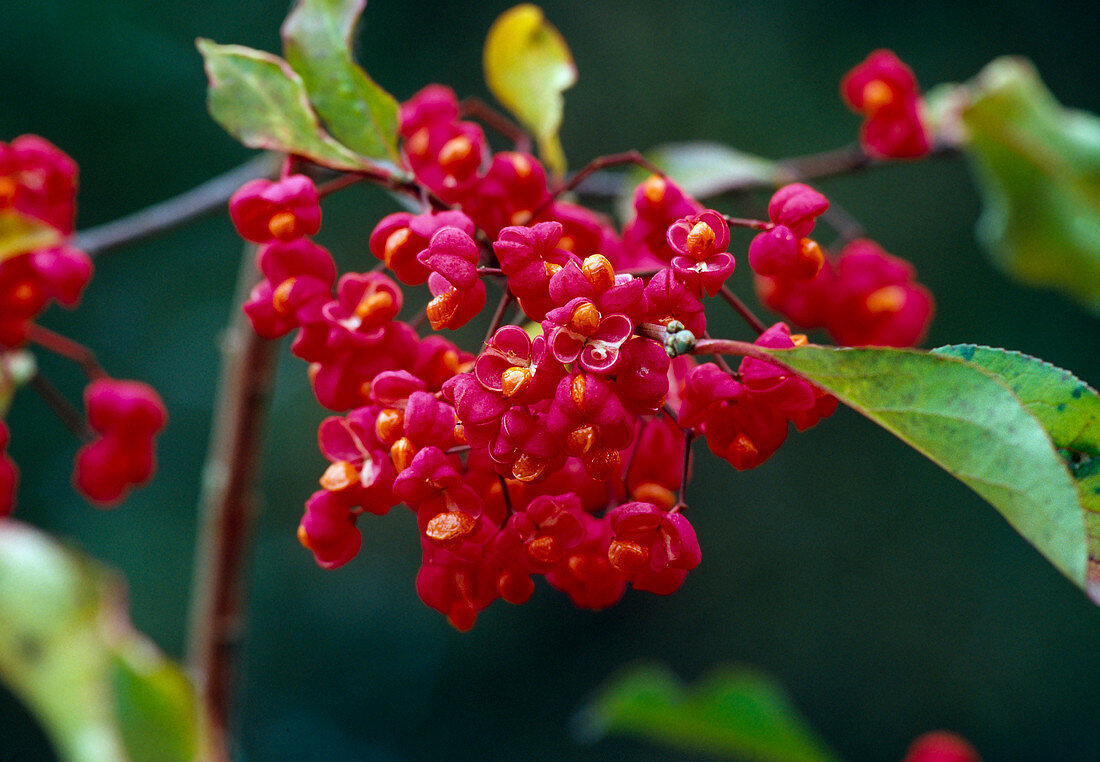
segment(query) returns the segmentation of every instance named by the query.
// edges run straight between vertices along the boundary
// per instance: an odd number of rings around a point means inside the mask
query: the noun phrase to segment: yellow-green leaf
[[[332,136],[351,149],[371,159],[386,160],[394,164],[400,161],[397,145],[398,119],[398,103],[390,94],[376,84],[355,61],[352,52],[352,38],[357,21],[366,5],[366,0],[299,0],[282,26],[285,59],[302,78],[310,100]]]
[[[116,717],[131,762],[165,762],[169,760],[193,760],[198,752],[196,729],[199,722],[193,687],[181,669],[166,659],[146,642],[132,640],[121,644],[110,654],[109,677],[115,699]]]
[[[11,209],[0,210],[0,262],[13,257],[36,250],[56,245],[62,240],[61,234],[54,228],[45,223]]]
[[[483,51],[483,63],[487,85],[493,94],[536,138],[541,158],[556,175],[564,174],[566,163],[558,135],[562,119],[563,105],[562,92],[576,83],[577,72],[571,53],[560,32],[546,20],[541,9],[531,4],[522,4],[503,13],[490,28]]]
[[[115,575],[89,559],[66,548],[35,529],[10,519],[0,519],[0,679],[39,719],[62,757],[73,762],[109,762],[155,760],[162,762],[182,762],[199,758],[200,738],[194,695],[183,673],[130,626],[123,584]]]
[[[282,59],[267,53],[236,45],[221,45],[200,38],[196,44],[204,59],[209,80],[208,109],[213,119],[246,146],[302,156],[315,162],[335,169],[352,170],[369,168],[372,162],[339,144],[323,130],[308,100],[302,78]]]
[[[990,372],[959,359],[912,350],[883,348],[836,348],[808,345],[792,350],[766,350],[768,354],[903,440],[973,489],[999,511],[1013,527],[1065,575],[1084,590],[1087,586],[1087,544],[1082,508],[1074,480],[1043,426],[1004,382]]]

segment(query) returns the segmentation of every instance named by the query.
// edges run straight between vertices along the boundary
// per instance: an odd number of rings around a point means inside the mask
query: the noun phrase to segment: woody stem
[[[205,709],[211,747],[203,758],[228,760],[233,681],[236,658],[244,627],[243,580],[249,536],[256,513],[253,486],[258,467],[263,419],[273,381],[278,344],[256,335],[240,307],[257,278],[253,262],[255,248],[250,245],[244,248],[231,322],[223,340],[223,356],[217,402],[200,499],[201,528],[198,541],[188,643],[188,663]]]

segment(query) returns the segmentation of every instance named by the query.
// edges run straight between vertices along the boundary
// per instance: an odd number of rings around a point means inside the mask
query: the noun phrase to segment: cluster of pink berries
[[[930,133],[922,114],[922,105],[916,79],[912,71],[890,50],[877,50],[845,76],[841,84],[841,92],[848,105],[865,117],[860,134],[860,142],[865,151],[872,156],[890,158],[915,158],[927,154],[931,147]]]
[[[400,128],[406,162],[429,204],[422,213],[393,213],[377,223],[368,242],[378,267],[339,276],[330,253],[309,238],[321,227],[320,195],[309,178],[286,170],[279,181],[253,180],[234,194],[229,210],[241,236],[260,245],[256,261],[263,276],[244,308],[258,334],[272,339],[296,331],[291,351],[307,362],[317,400],[342,415],[326,418],[319,427],[319,447],[330,464],[307,503],[297,536],[326,569],[343,565],[361,550],[360,514],[384,514],[401,502],[416,514],[423,557],[416,588],[424,601],[464,631],[494,599],[524,603],[538,574],[582,607],[601,608],[617,602],[626,586],[667,595],[700,562],[700,544],[683,511],[692,439],[703,436],[713,452],[741,470],[758,466],[779,448],[791,426],[803,431],[834,411],[837,400],[776,365],[746,356],[735,369],[721,360],[698,364],[689,353],[706,332],[705,300],[717,295],[744,309],[726,285],[735,265],[730,249],[730,223],[759,231],[748,253],[770,305],[807,327],[825,327],[849,343],[909,344],[919,339],[931,315],[931,300],[905,267],[869,242],[850,243],[835,264],[809,235],[830,204],[819,192],[799,182],[779,189],[771,199],[768,221],[731,219],[689,197],[669,178],[655,174],[636,187],[633,217],[619,234],[607,219],[550,191],[543,165],[527,152],[490,153],[480,126],[461,120],[459,103],[450,89],[433,84],[402,105]],[[422,316],[435,330],[460,328],[485,311],[488,282],[502,293],[482,346],[469,353],[437,333],[421,338],[413,321],[400,321],[405,288],[427,285],[429,300]],[[784,323],[758,324],[757,346],[786,349],[806,343]]]
[[[85,253],[62,244],[19,253],[0,261],[0,346],[11,348],[23,343],[28,325],[53,299],[71,308],[76,304],[92,273],[92,263]],[[43,138],[25,134],[8,144],[0,143],[0,211],[20,215],[44,223],[63,237],[72,233],[75,210],[76,166],[73,160]]]
[[[0,143],[0,214],[13,221],[28,220],[45,225],[52,243],[39,247],[20,247],[0,257],[0,375],[0,387],[11,387],[7,358],[30,342],[77,360],[88,371],[91,381],[85,391],[88,425],[101,435],[82,449],[76,458],[73,482],[88,499],[105,505],[120,501],[130,486],[148,480],[154,468],[154,436],[164,425],[166,417],[159,395],[145,384],[107,378],[88,350],[33,323],[52,300],[71,308],[77,304],[92,274],[92,260],[83,252],[65,243],[73,231],[77,169],[75,161],[47,141],[33,135],[24,135],[7,144]],[[10,513],[14,505],[18,470],[6,452],[10,432],[5,422],[0,423],[0,516]]]

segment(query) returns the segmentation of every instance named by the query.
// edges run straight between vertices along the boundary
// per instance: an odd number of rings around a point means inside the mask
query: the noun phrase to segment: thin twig
[[[662,405],[661,411],[679,428],[684,432],[685,428],[678,423],[678,415],[667,402]]]
[[[89,380],[107,377],[108,373],[99,363],[93,351],[79,343],[34,323],[29,323],[26,330],[26,336],[29,341],[45,349],[74,362],[79,366]]]
[[[738,227],[766,231],[771,229],[775,226],[774,223],[759,220],[735,217],[723,214],[723,218],[730,227]]]
[[[250,530],[256,513],[252,491],[259,460],[262,424],[273,379],[277,343],[260,338],[251,328],[240,307],[257,279],[253,262],[254,246],[244,247],[232,319],[223,341],[223,362],[219,382],[218,397],[207,460],[204,471],[200,507],[201,524],[196,555],[188,646],[188,663],[205,708],[211,740],[210,758],[227,761],[232,684],[237,648],[243,632],[243,571]]]
[[[413,330],[419,330],[427,320],[427,305],[424,305],[408,323]]]
[[[839,237],[839,244],[842,246],[865,236],[864,228],[860,222],[842,206],[832,202],[829,208],[823,213],[822,217],[833,229]]]
[[[285,157],[279,154],[265,153],[184,193],[114,221],[79,232],[73,239],[73,246],[94,257],[107,251],[147,240],[225,207],[232,195],[247,181],[263,177],[277,177]],[[300,169],[317,173],[327,173],[328,180],[318,190],[323,196],[357,182],[369,182],[407,196],[436,211],[451,209],[450,205],[440,199],[411,176],[399,171],[392,172],[383,168],[368,169],[360,172],[342,173],[334,177],[331,171],[317,165],[308,165]],[[301,160],[290,166],[305,162]]]
[[[789,159],[778,162],[775,175],[767,180],[752,178],[742,178],[723,184],[716,184],[710,187],[707,197],[716,197],[726,194],[771,189],[791,182],[815,180],[888,165],[897,162],[867,157],[858,146],[848,146],[843,148]],[[631,177],[624,172],[606,177],[588,178],[577,190],[584,195],[596,197],[617,197],[622,191],[622,185]],[[937,144],[923,159],[931,159],[957,156],[961,152],[957,146],[950,144]]]
[[[497,474],[502,491],[502,495],[505,505],[507,515],[510,516],[514,513],[511,497],[508,491],[508,487],[507,482],[504,476]]]
[[[780,185],[807,179],[815,179],[852,172],[869,166],[876,162],[872,157],[866,154],[858,144],[852,144],[841,148],[793,158],[779,162],[777,166],[777,173]]]
[[[622,471],[624,483],[630,482],[630,473],[639,449],[639,441],[645,424],[638,420],[635,426],[633,444],[630,454]]]
[[[652,173],[663,177],[665,173],[636,150],[599,157],[590,162],[565,182],[554,190],[550,197],[532,212],[531,219],[536,219],[550,204],[564,193],[575,188],[586,180],[590,175],[605,168],[630,164],[639,166]]]
[[[184,193],[114,221],[79,232],[72,244],[93,257],[112,249],[140,242],[176,228],[211,212],[223,209],[231,196],[245,182],[262,177],[274,177],[283,158],[275,154],[265,153]]]
[[[506,312],[509,307],[515,299],[512,293],[506,288],[502,296],[492,317],[483,343],[487,343],[492,336],[501,325]]]
[[[366,181],[368,178],[362,174],[350,173],[346,173],[324,183],[317,187],[318,195],[323,198],[347,187]]]
[[[731,291],[728,287],[723,285],[718,293],[738,314],[743,319],[759,334],[763,333],[767,330],[767,326],[748,307],[744,302]]]
[[[686,500],[686,488],[691,468],[693,455],[692,450],[692,446],[695,436],[694,430],[689,428],[684,431],[685,444],[684,445],[685,449],[682,466],[682,474],[681,483],[678,489],[677,496],[677,504],[670,510],[670,514],[679,512],[687,507]]]
[[[512,142],[516,152],[523,153],[531,153],[531,140],[528,134],[515,122],[480,99],[475,97],[468,97],[460,103],[460,115],[476,118]]]
[[[28,382],[29,386],[39,395],[51,410],[72,434],[85,443],[93,440],[94,436],[87,426],[83,417],[80,412],[52,383],[37,371]]]

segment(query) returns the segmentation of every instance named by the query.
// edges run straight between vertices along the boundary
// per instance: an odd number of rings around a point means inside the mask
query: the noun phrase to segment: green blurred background
[[[412,586],[420,553],[409,513],[365,521],[362,555],[338,572],[321,571],[294,538],[302,507],[325,463],[315,447],[315,427],[324,414],[308,391],[303,364],[284,354],[267,432],[262,481],[263,501],[248,572],[250,607],[237,695],[237,757],[250,760],[667,759],[670,752],[625,740],[580,746],[572,729],[574,713],[609,675],[638,658],[658,659],[690,680],[720,662],[748,662],[777,674],[819,732],[848,760],[897,760],[914,735],[941,726],[967,735],[988,760],[1096,760],[1100,755],[1100,613],[974,494],[872,425],[844,411],[788,444],[756,472],[737,474],[700,447],[689,498],[705,561],[671,598],[629,593],[618,607],[602,613],[581,612],[543,585],[523,608],[496,603],[463,635],[419,602]],[[923,86],[970,77],[997,54],[1017,53],[1033,58],[1052,91],[1066,104],[1100,112],[1096,8],[1017,2],[979,3],[619,2],[543,2],[574,51],[581,80],[567,95],[563,143],[575,168],[594,156],[676,140],[717,140],[773,158],[821,150],[851,142],[858,123],[836,94],[840,75],[876,47],[891,47],[915,69]],[[22,392],[10,417],[13,454],[23,471],[17,517],[47,529],[122,570],[129,580],[134,623],[173,656],[182,656],[200,477],[217,373],[217,338],[228,317],[240,245],[224,214],[157,240],[103,256],[79,312],[50,311],[44,323],[93,345],[112,374],[146,380],[159,388],[171,412],[156,480],[113,512],[100,512],[80,501],[68,483],[76,444],[32,393]],[[38,132],[69,152],[82,166],[79,227],[91,227],[187,189],[250,156],[207,117],[196,35],[276,51],[287,0],[10,0],[2,4],[0,138]],[[1100,383],[1100,321],[1057,295],[1015,286],[987,264],[971,235],[980,204],[961,160],[937,160],[821,183],[887,249],[912,260],[939,303],[928,346],[967,341],[1019,349]],[[379,83],[403,100],[432,80],[484,98],[479,49],[489,24],[510,2],[373,1],[366,11],[359,58]],[[327,206],[323,236],[343,267],[367,267],[366,235],[393,202],[370,188],[356,188]],[[48,744],[24,710],[0,688],[0,759],[51,759]],[[70,366],[42,358],[47,374],[75,398],[81,381]],[[744,336],[742,326],[723,317],[712,322],[715,335]],[[733,287],[750,290],[743,261]]]

